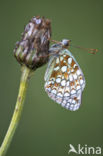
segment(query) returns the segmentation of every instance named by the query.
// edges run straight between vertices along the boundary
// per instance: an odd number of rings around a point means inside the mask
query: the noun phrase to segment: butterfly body
[[[69,50],[65,48],[65,47],[62,42],[59,44],[54,44],[50,49],[50,53],[54,53],[55,54],[51,56],[49,61],[47,70],[46,71],[44,79],[45,79],[45,90],[50,98],[62,106],[72,111],[79,109],[81,102],[82,91],[84,90],[85,84],[85,79],[82,71],[76,60]]]

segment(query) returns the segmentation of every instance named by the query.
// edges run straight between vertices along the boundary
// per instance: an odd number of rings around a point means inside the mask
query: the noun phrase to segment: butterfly
[[[67,48],[68,46],[69,48],[70,40],[65,39],[60,42],[56,44],[53,44],[49,50],[49,53],[51,53],[50,59],[48,65],[44,78],[45,82],[44,88],[50,98],[62,106],[69,110],[74,111],[78,110],[81,104],[82,93],[85,87],[85,79],[82,71],[79,65],[76,60],[72,54]]]

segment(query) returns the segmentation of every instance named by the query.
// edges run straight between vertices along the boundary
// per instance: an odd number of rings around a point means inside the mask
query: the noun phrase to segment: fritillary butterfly
[[[45,75],[44,80],[45,78],[45,90],[50,98],[62,106],[69,110],[74,111],[78,110],[81,104],[82,93],[85,87],[85,79],[82,71],[79,65],[74,57],[71,53],[67,48],[69,46],[70,40],[65,39],[60,42],[52,45],[50,49],[49,50],[50,54],[51,54],[47,69]]]

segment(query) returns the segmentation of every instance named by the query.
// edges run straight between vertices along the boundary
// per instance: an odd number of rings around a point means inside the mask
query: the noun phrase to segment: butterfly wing
[[[77,62],[69,50],[65,49],[59,52],[59,55],[55,56],[51,56],[53,57],[51,58],[45,75],[45,90],[50,98],[57,102],[58,103],[62,106],[72,111],[79,109],[81,102],[82,92],[85,86],[85,79],[82,71],[79,66]]]

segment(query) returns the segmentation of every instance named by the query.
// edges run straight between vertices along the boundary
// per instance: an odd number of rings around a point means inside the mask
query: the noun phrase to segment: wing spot
[[[68,101],[71,105],[72,100],[73,99],[69,99]]]
[[[84,81],[81,79],[80,82],[81,86],[82,85]]]
[[[56,102],[60,104],[61,104],[62,100],[62,98],[60,97],[56,97]]]
[[[72,57],[68,58],[68,63],[71,64],[72,62],[72,58],[70,58]]]
[[[68,80],[73,81],[73,77],[70,73],[69,78],[70,79]]]
[[[57,75],[57,78],[61,78],[62,75]]]
[[[72,104],[75,104],[77,102],[74,100],[72,100]]]
[[[78,67],[76,66],[78,65],[74,64],[73,68]]]
[[[55,79],[56,78],[52,77],[51,76],[50,81],[55,81]]]
[[[59,58],[56,59],[56,64],[59,64]]]
[[[54,72],[55,71],[59,70],[59,66],[57,66],[54,68]]]
[[[80,75],[79,78],[81,81],[83,79],[82,75]]]
[[[75,72],[79,69],[78,66],[75,66],[74,71],[75,69]]]
[[[78,101],[77,97],[74,97],[74,99],[78,104]]]
[[[66,72],[67,70],[67,66],[64,66],[61,68],[62,72]]]
[[[49,88],[46,89],[50,92],[51,90],[50,86]]]
[[[66,85],[66,81],[64,80],[61,81],[61,86],[65,86]]]
[[[80,85],[77,85],[76,88],[78,90],[81,88]]]
[[[64,53],[63,57],[67,57],[66,56]]]
[[[58,92],[57,96],[62,97],[63,97],[62,93],[60,92]]]
[[[77,74],[73,74],[74,79],[76,80],[77,78]]]
[[[53,89],[51,92],[54,94],[58,93],[57,92],[56,89]]]
[[[64,96],[66,96],[64,97],[70,96],[69,92],[65,92]]]
[[[79,74],[80,76],[81,72],[78,68],[77,73],[78,76]]]
[[[70,103],[67,103],[66,108],[69,109]]]
[[[71,91],[71,94],[75,94],[76,92],[75,88],[74,90],[73,88]]]
[[[59,79],[58,77],[56,80],[57,83],[60,83],[61,81],[60,77]]]
[[[74,69],[72,67],[71,70],[72,74],[74,71]]]
[[[67,86],[71,85],[70,84],[69,80],[68,82],[67,80]]]
[[[64,79],[64,75],[62,75],[62,81]]]
[[[66,92],[70,93],[70,89],[71,88],[67,87],[65,88],[65,92]]]
[[[64,101],[61,103],[66,104],[67,103],[66,100],[62,100]]]
[[[63,56],[60,56],[60,61],[64,60],[63,59]]]

